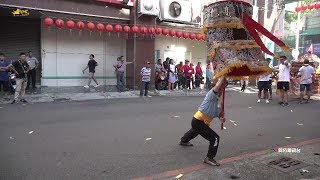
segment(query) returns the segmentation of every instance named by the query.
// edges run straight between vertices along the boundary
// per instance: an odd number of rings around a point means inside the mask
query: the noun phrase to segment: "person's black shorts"
[[[258,83],[258,87],[259,91],[263,91],[261,90],[267,91],[269,88],[269,81],[259,81]]]
[[[301,92],[305,91],[305,88],[307,92],[310,92],[311,90],[311,84],[300,84],[300,90]]]
[[[289,82],[278,82],[277,85],[277,89],[284,90],[284,91],[288,91],[289,89]]]

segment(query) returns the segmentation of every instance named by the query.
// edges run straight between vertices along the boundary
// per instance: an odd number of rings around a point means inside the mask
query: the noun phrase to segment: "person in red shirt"
[[[178,89],[181,89],[181,87],[184,88],[183,77],[183,63],[181,60],[180,64],[176,65],[177,72],[178,76]]]
[[[195,87],[198,88],[200,87],[201,82],[203,78],[203,72],[201,66],[201,62],[198,62],[198,63],[195,69],[196,69],[195,76]]]
[[[183,83],[183,88],[184,88],[188,89],[186,88],[190,87],[190,82],[191,74],[189,72],[190,68],[189,64],[189,60],[185,60],[185,66],[184,64],[182,68],[183,70],[183,81],[184,85]]]

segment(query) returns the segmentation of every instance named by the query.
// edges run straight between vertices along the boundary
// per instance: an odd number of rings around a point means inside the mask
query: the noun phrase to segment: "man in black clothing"
[[[13,104],[20,101],[26,103],[28,102],[24,99],[25,91],[27,84],[27,74],[29,70],[29,66],[27,62],[26,61],[26,54],[22,52],[21,54],[20,52],[19,60],[12,63],[13,67],[13,71],[15,72],[16,76],[16,88],[15,92],[14,99],[11,104]]]
[[[92,53],[89,57],[89,59],[88,63],[86,67],[83,71],[84,74],[84,72],[88,67],[89,69],[89,77],[88,84],[83,87],[88,88],[89,88],[90,84],[91,84],[91,80],[92,80],[97,84],[94,86],[95,88],[99,86],[99,85],[97,81],[95,76],[94,75],[96,66],[98,66],[98,63],[94,60],[94,56]]]

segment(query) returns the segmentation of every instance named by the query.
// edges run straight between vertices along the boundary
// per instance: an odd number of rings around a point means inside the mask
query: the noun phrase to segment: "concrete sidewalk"
[[[75,101],[98,100],[118,99],[122,98],[140,98],[140,91],[136,90],[130,90],[120,93],[116,91],[115,87],[102,87],[86,89],[82,87],[58,87],[56,88],[44,88],[28,91],[26,93],[26,100],[31,103],[45,102],[66,101]],[[195,89],[193,90],[177,90],[173,91],[163,90],[159,91],[155,90],[150,90],[148,95],[155,96],[173,97],[184,96],[205,96],[208,90],[202,89]],[[234,91],[242,93],[247,94],[257,93],[259,91],[254,87],[248,87],[245,92],[241,92],[239,87],[235,85],[230,85],[232,86],[228,86],[227,91]],[[6,104],[10,103],[13,99],[13,95],[4,97],[0,97],[0,104]],[[312,99],[316,100],[320,100],[320,96],[313,96]]]
[[[168,175],[168,177],[161,177],[156,179],[211,179],[224,180],[231,179],[254,180],[307,180],[305,179],[320,180],[320,138],[318,138],[317,142],[302,146],[298,145],[286,146],[286,148],[292,149],[297,148],[301,151],[299,153],[295,152],[287,153],[289,152],[274,152],[280,149],[272,149],[255,153],[249,154],[247,158],[242,158],[241,156],[224,159],[220,161],[221,166],[215,167],[204,165],[200,165],[192,167],[188,167],[180,170],[174,170],[170,172],[163,173],[162,176]],[[278,163],[272,160],[279,160],[282,158],[280,157],[291,158],[291,160],[274,165]],[[172,176],[169,177],[170,173]],[[273,163],[269,162],[273,161]]]
[[[69,90],[63,91],[43,91],[39,90],[27,92],[25,98],[28,102],[33,103],[43,102],[66,101],[76,101],[97,100],[103,100],[123,98],[140,98],[140,91],[129,90],[121,93],[117,92],[113,92],[105,91],[98,89],[90,88],[92,89],[87,89],[81,88],[83,89],[78,89],[73,91]],[[206,90],[195,89],[197,90],[176,90],[172,92],[167,90],[157,91],[153,90],[149,91],[149,95],[154,96],[203,96],[206,94]],[[0,104],[6,104],[10,103],[13,99],[13,95],[4,97],[0,97]]]

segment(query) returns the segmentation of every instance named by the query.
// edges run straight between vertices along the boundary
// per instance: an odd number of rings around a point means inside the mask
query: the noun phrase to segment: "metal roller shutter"
[[[0,29],[0,52],[3,52],[6,56],[6,60],[17,60],[20,52],[24,52],[27,53],[30,49],[33,53],[33,57],[34,55],[38,60],[41,63],[40,44],[40,30],[41,32],[40,23],[41,23],[40,19],[36,19],[19,17],[0,17],[1,26]],[[37,70],[37,84],[41,83],[40,82],[41,72],[41,64],[40,64]]]

